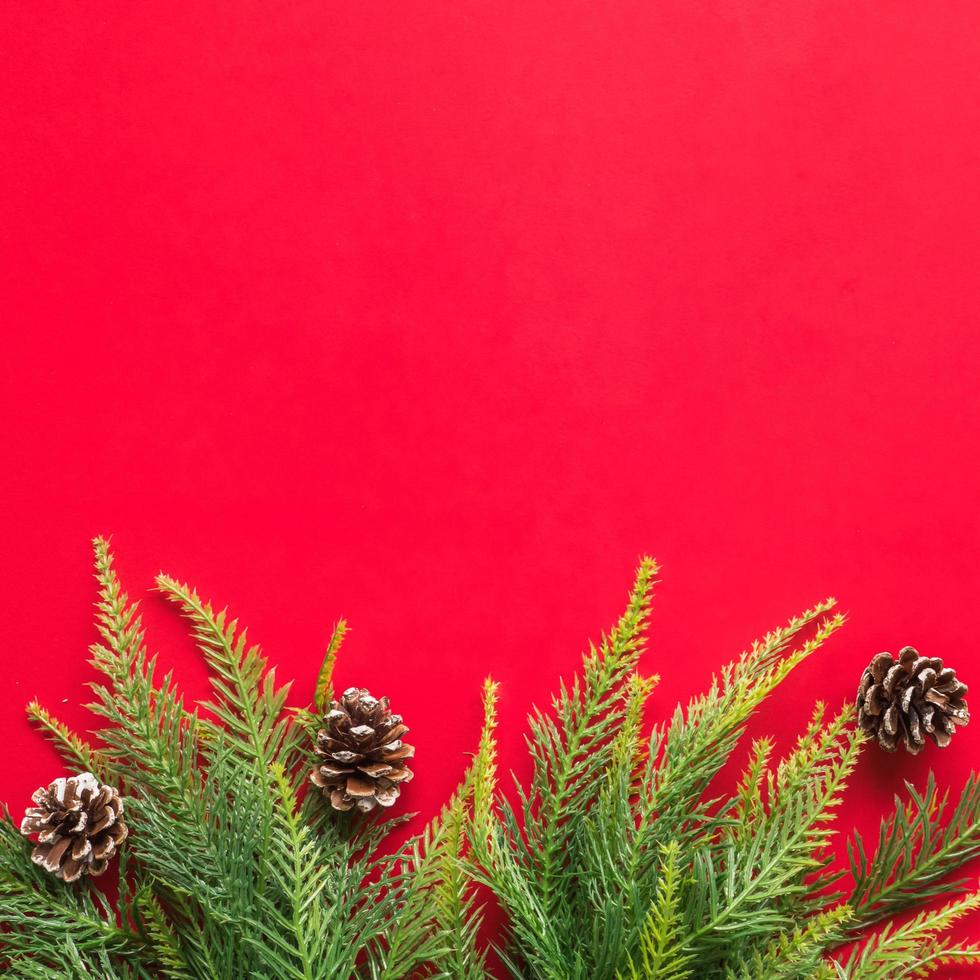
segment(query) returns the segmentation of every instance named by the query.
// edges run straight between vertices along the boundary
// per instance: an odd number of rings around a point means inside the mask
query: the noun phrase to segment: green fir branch
[[[55,747],[59,754],[68,766],[77,771],[88,771],[104,778],[108,771],[108,763],[101,753],[76,734],[34,700],[28,706],[26,710],[28,718]]]
[[[647,916],[640,939],[640,954],[636,964],[630,957],[627,973],[618,976],[635,980],[654,976],[666,980],[685,980],[694,974],[694,954],[684,948],[685,923],[682,907],[684,883],[680,865],[680,844],[675,841],[663,846],[657,892]]]
[[[340,619],[334,626],[321,667],[318,673],[315,686],[314,703],[317,710],[322,714],[327,711],[332,695],[332,677],[334,668],[339,651],[348,631],[348,625],[346,619]]]
[[[248,645],[246,629],[239,631],[237,619],[229,619],[226,610],[215,611],[193,588],[162,573],[156,579],[157,587],[191,622],[193,636],[204,656],[211,673],[211,684],[216,696],[203,706],[220,721],[226,734],[233,737],[237,748],[263,778],[268,778],[269,768],[288,737],[289,721],[283,714],[290,684],[276,688],[274,669],[270,669],[258,645]]]
[[[888,924],[853,950],[844,967],[845,975],[856,980],[897,980],[930,976],[944,964],[980,964],[980,945],[961,945],[941,935],[966,914],[980,908],[980,890],[936,908],[920,912],[908,921],[899,925]]]
[[[929,900],[965,888],[966,880],[949,881],[947,876],[980,855],[980,777],[975,773],[968,777],[948,820],[944,819],[949,807],[949,793],[938,789],[934,776],[931,772],[921,793],[911,783],[906,783],[909,799],[904,803],[896,797],[894,812],[882,820],[876,852],[868,856],[861,835],[855,830],[847,846],[855,888],[850,900],[855,912],[857,926],[865,927]]]

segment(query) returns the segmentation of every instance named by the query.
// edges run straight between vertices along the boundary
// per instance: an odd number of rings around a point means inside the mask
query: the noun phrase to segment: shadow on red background
[[[912,643],[980,680],[974,613],[978,584],[977,331],[980,222],[980,39],[975,4],[685,2],[576,4],[437,3],[415,6],[234,3],[6,5],[2,11],[4,175],[2,222],[3,355],[0,361],[5,703],[0,714],[8,802],[16,813],[58,764],[25,724],[21,707],[33,696],[80,724],[90,618],[89,537],[114,532],[121,573],[138,592],[161,566],[234,608],[306,697],[333,620],[345,614],[354,626],[338,676],[388,694],[412,723],[419,759],[410,805],[430,814],[455,783],[478,734],[480,680],[490,672],[501,681],[504,760],[520,769],[523,714],[573,668],[585,640],[618,615],[637,554],[650,550],[665,566],[646,665],[664,676],[654,701],[664,714],[759,633],[830,592],[852,613],[849,627],[793,678],[755,727],[790,743],[819,696],[833,705],[850,696],[871,653]],[[976,758],[980,726],[961,732],[950,750],[911,761],[867,752],[841,820],[870,829],[904,777],[961,783]],[[194,692],[202,689],[198,660],[175,617],[155,598],[145,606],[149,628]]]

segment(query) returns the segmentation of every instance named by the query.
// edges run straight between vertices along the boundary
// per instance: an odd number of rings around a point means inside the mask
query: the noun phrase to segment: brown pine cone
[[[75,776],[58,778],[46,788],[39,788],[33,795],[35,806],[26,811],[19,831],[26,836],[38,835],[31,860],[67,882],[73,882],[83,875],[97,876],[102,874],[121,843],[126,839],[128,832],[123,816],[124,804],[117,790],[99,783],[91,773],[85,772]]]
[[[897,661],[888,652],[877,654],[863,674],[857,697],[858,721],[860,728],[877,739],[882,748],[894,752],[900,739],[910,753],[917,754],[924,746],[927,734],[940,748],[948,745],[956,726],[966,726],[970,716],[964,697],[968,687],[959,681],[954,670],[943,666],[942,659],[921,657],[913,647],[907,646],[900,651]]]
[[[336,810],[347,811],[355,807],[364,813],[378,806],[389,807],[398,799],[401,784],[409,781],[413,775],[405,761],[414,755],[414,748],[401,740],[408,730],[400,716],[390,712],[388,698],[375,699],[366,689],[352,687],[345,691],[339,700],[332,701],[316,739],[315,752],[320,760],[309,777]]]

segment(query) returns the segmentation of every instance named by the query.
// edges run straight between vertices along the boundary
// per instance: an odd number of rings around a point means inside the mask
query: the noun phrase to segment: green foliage
[[[862,980],[897,980],[904,977],[926,977],[943,965],[958,963],[980,964],[980,945],[957,945],[941,934],[962,916],[980,907],[980,891],[950,902],[937,909],[920,913],[901,925],[888,925],[854,949],[843,970],[845,977],[858,977]]]
[[[506,913],[508,936],[500,957],[514,978],[564,980],[725,978],[729,980],[926,976],[944,963],[972,960],[976,952],[945,937],[944,932],[975,900],[962,900],[866,938],[868,925],[964,884],[939,880],[980,852],[980,787],[972,776],[947,826],[933,780],[885,820],[876,852],[868,858],[858,836],[851,845],[853,880],[849,894],[833,890],[845,875],[834,870],[832,822],[864,740],[853,725],[849,706],[829,719],[819,704],[808,728],[785,758],[772,764],[772,741],[755,741],[735,792],[712,794],[713,779],[729,759],[755,710],[794,668],[819,649],[844,622],[829,599],[765,637],[720,671],[706,692],[643,738],[642,714],[655,682],[637,673],[656,567],[643,560],[622,619],[585,657],[581,677],[561,686],[550,713],[535,712],[530,720],[531,781],[515,785],[516,805],[495,783],[492,739],[488,744],[487,785],[475,801],[470,854],[475,879],[489,887]],[[846,962],[835,951],[860,938]]]
[[[140,972],[128,972],[147,955],[145,940],[130,929],[119,927],[113,911],[101,893],[86,881],[71,889],[28,860],[29,848],[7,813],[0,821],[0,927],[3,931],[0,941],[0,964],[4,969],[4,976],[18,977],[65,976],[65,963],[80,965],[74,976],[109,977],[140,976]]]
[[[212,697],[198,709],[187,707],[171,673],[161,673],[156,657],[148,655],[138,610],[121,589],[106,540],[95,541],[98,643],[92,647],[92,662],[100,674],[90,708],[102,721],[94,748],[35,703],[28,713],[74,771],[88,769],[125,792],[130,826],[117,903],[111,904],[91,881],[68,887],[30,862],[30,847],[7,813],[0,825],[0,971],[9,976],[225,978],[401,978],[423,969],[444,976],[480,976],[483,959],[474,942],[480,919],[459,862],[464,817],[472,790],[471,776],[440,818],[392,854],[378,849],[400,821],[335,816],[316,794],[302,795],[309,768],[305,744],[316,713],[286,709],[288,686],[279,686],[263,655],[225,611],[217,611],[188,586],[161,574],[156,585],[186,616],[211,674]],[[322,707],[345,626],[342,621],[335,630],[316,684],[316,702]]]
[[[681,905],[683,882],[679,865],[680,847],[675,840],[663,847],[663,855],[660,866],[657,892],[647,916],[640,938],[640,952],[639,965],[629,961],[629,980],[640,980],[644,977],[657,977],[666,980],[679,980],[691,974],[692,955],[683,948],[683,911]]]
[[[876,850],[871,858],[867,856],[861,836],[855,831],[848,847],[855,886],[852,901],[858,924],[869,925],[927,900],[966,887],[966,880],[949,881],[944,877],[948,871],[980,856],[980,780],[975,773],[969,777],[948,821],[944,820],[949,802],[949,792],[939,792],[931,773],[921,794],[910,784],[906,784],[909,796],[907,803],[897,799],[895,812],[882,821]]]
[[[36,866],[9,812],[0,819],[0,972],[10,977],[205,980],[260,978],[383,980],[418,977],[477,980],[489,975],[480,887],[492,894],[504,915],[504,933],[494,952],[509,975],[526,980],[866,980],[927,976],[949,963],[980,963],[980,948],[952,940],[948,929],[980,902],[952,872],[980,854],[980,779],[971,775],[954,806],[931,778],[884,819],[872,853],[856,832],[847,843],[851,871],[836,870],[833,819],[863,746],[848,706],[830,715],[821,703],[795,745],[780,759],[767,737],[753,742],[733,792],[714,787],[759,704],[844,624],[830,599],[762,638],[719,672],[706,691],[647,732],[644,717],[657,680],[639,671],[657,566],[644,559],[621,619],[586,652],[581,672],[530,720],[531,779],[506,793],[498,783],[496,684],[485,683],[483,733],[471,766],[438,817],[400,847],[390,844],[390,833],[407,819],[337,815],[306,787],[310,737],[331,697],[333,668],[347,628],[342,619],[334,629],[307,708],[287,707],[288,690],[237,622],[180,581],[161,574],[156,586],[185,616],[212,678],[210,697],[200,706],[187,706],[173,677],[148,652],[138,610],[121,588],[106,540],[95,545],[98,587],[92,711],[100,722],[93,745],[33,702],[27,713],[73,771],[88,770],[123,789],[132,833],[120,855],[118,895],[112,901],[90,880],[67,886]],[[915,910],[944,895],[947,904]]]

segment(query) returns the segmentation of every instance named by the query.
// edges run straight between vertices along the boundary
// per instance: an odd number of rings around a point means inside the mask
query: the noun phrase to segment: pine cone
[[[399,796],[401,783],[408,782],[414,776],[404,761],[414,756],[414,748],[400,740],[408,731],[400,715],[391,713],[388,698],[375,699],[366,689],[352,687],[345,691],[339,700],[332,701],[316,739],[315,751],[321,760],[311,774],[311,781],[320,788],[335,810],[347,811],[355,807],[364,813],[378,806],[390,807]]]
[[[111,858],[129,833],[123,817],[124,803],[116,789],[100,784],[91,773],[85,772],[75,776],[56,779],[47,789],[40,788],[33,795],[35,806],[26,811],[19,831],[26,836],[37,834],[36,845],[32,853],[32,860],[66,882],[73,882],[83,875],[99,876],[105,871]]]
[[[905,646],[899,653],[897,661],[887,652],[876,655],[864,672],[857,696],[858,722],[861,729],[877,738],[880,745],[888,751],[895,751],[900,737],[909,753],[918,754],[924,746],[926,734],[940,747],[948,746],[956,726],[966,726],[970,716],[964,697],[968,687],[959,681],[954,670],[943,666],[942,659],[921,657],[913,647]]]

